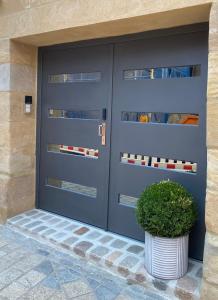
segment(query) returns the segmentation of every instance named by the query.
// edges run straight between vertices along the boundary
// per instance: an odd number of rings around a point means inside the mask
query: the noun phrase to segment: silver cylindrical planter
[[[184,236],[176,238],[169,238],[159,237],[153,236],[147,232],[145,232],[145,267],[148,272],[153,276],[162,279],[177,279],[183,276],[187,272],[188,266],[188,243],[189,235]]]

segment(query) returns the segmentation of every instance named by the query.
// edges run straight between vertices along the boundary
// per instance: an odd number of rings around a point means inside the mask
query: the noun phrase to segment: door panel
[[[204,239],[204,204],[206,185],[206,160],[205,127],[206,95],[207,61],[207,33],[202,31],[197,33],[185,34],[118,43],[114,50],[113,93],[112,121],[110,193],[109,214],[109,230],[141,240],[145,238],[141,228],[137,225],[134,208],[123,203],[124,196],[132,197],[137,199],[146,186],[164,179],[170,179],[182,183],[194,196],[198,204],[199,218],[190,239],[190,255],[195,258],[202,259]],[[198,123],[187,124],[181,121],[179,125],[175,122],[170,124],[169,113],[174,113],[174,117],[179,114],[188,114],[188,121],[192,116]],[[139,119],[122,120],[123,112],[134,115],[144,112],[144,122]],[[163,117],[160,113],[165,113],[166,119],[153,124],[152,119],[158,118],[159,115]]]
[[[95,46],[64,49],[44,52],[43,57],[42,106],[41,152],[40,161],[40,186],[39,207],[72,218],[107,229],[108,187],[109,179],[110,122],[111,114],[110,110],[112,82],[112,65],[113,49],[111,45]],[[98,128],[102,121],[102,111],[107,108],[106,132],[106,146],[102,146],[101,138],[98,134]]]

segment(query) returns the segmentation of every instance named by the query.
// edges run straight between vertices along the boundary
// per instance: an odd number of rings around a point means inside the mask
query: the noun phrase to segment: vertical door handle
[[[103,122],[103,123],[98,126],[98,134],[101,138],[101,144],[105,146],[106,144],[106,123]]]
[[[103,125],[101,123],[98,127],[98,136],[102,136],[102,129]]]

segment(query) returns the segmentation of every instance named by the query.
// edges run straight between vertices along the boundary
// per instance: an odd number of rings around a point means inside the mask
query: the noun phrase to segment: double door
[[[119,41],[112,43],[46,48],[41,49],[41,121],[38,199],[39,207],[101,228],[140,240],[144,238],[143,230],[136,224],[135,207],[138,197],[147,185],[165,179],[175,180],[183,184],[195,196],[198,206],[199,218],[191,236],[190,255],[201,260],[204,240],[204,208],[206,172],[205,120],[207,65],[207,32],[199,32]]]

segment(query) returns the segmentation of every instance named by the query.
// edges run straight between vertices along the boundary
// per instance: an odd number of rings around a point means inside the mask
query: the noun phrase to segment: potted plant
[[[188,241],[190,231],[197,218],[197,211],[195,203],[192,196],[183,186],[178,183],[168,180],[153,184],[147,187],[141,195],[138,201],[136,209],[136,214],[138,222],[145,231],[145,267],[149,273],[155,277],[163,279],[176,279],[181,277],[187,272],[188,264]]]

